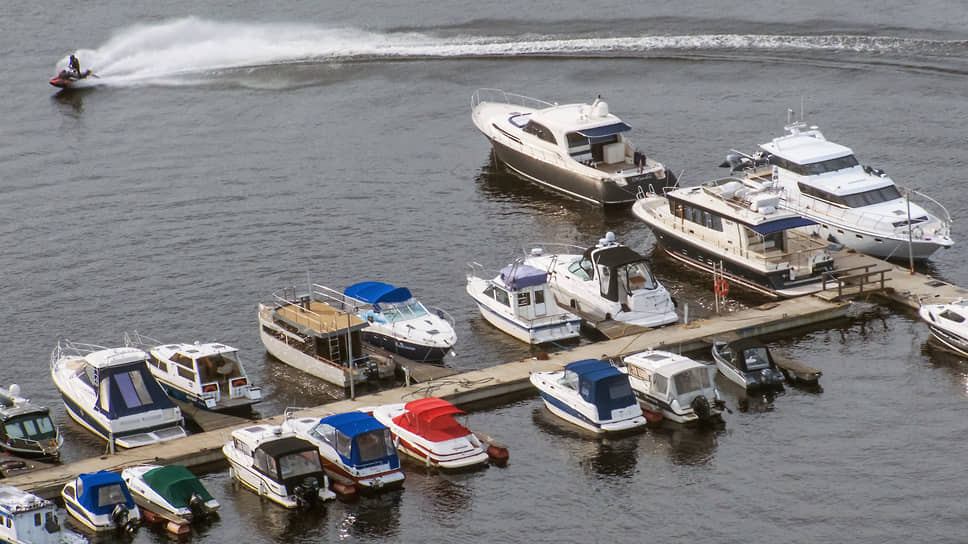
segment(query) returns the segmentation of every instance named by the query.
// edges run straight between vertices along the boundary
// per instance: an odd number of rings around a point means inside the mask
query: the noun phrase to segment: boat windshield
[[[751,371],[764,369],[769,367],[769,355],[765,347],[754,347],[744,350],[744,358],[747,370]]]
[[[96,492],[97,502],[97,507],[104,507],[113,505],[126,503],[127,501],[120,483],[107,485],[98,488]]]
[[[415,299],[410,299],[406,301],[398,303],[380,303],[380,310],[390,323],[412,320],[423,316],[428,313],[424,306],[420,302]]]
[[[54,424],[48,415],[31,414],[14,418],[5,422],[4,429],[8,438],[13,439],[42,440],[55,437],[57,433]]]
[[[197,361],[201,383],[230,379],[243,376],[235,353],[227,352],[225,353],[219,353],[199,358]]]
[[[840,157],[806,164],[800,164],[774,156],[770,157],[770,162],[780,167],[794,172],[797,174],[807,176],[823,174],[859,165],[859,163],[853,154]]]
[[[694,367],[679,373],[674,376],[674,381],[677,393],[680,395],[703,391],[711,386],[709,374],[705,368],[701,367]]]
[[[305,450],[307,451],[296,452],[285,454],[278,458],[279,472],[283,479],[314,473],[321,471],[321,467],[318,450]]]
[[[358,435],[355,438],[359,456],[359,462],[364,463],[386,457],[392,454],[394,450],[393,442],[388,429],[384,428],[380,429],[374,429]]]
[[[624,267],[620,271],[620,277],[627,281],[627,287],[629,292],[645,289],[650,290],[655,289],[657,285],[653,277],[649,268],[645,262],[639,262],[637,263],[632,263]]]

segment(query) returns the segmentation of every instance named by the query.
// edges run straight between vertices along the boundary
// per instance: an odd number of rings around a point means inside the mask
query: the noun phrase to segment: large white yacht
[[[827,140],[816,126],[808,127],[803,121],[789,123],[786,127],[787,134],[760,145],[760,150],[751,155],[732,150],[723,165],[752,179],[775,181],[783,191],[780,205],[813,220],[817,225],[810,230],[826,239],[837,242],[857,251],[881,258],[926,260],[940,248],[948,248],[954,244],[950,236],[950,215],[940,203],[916,191],[900,187],[881,170],[860,164],[850,148]],[[935,213],[929,213],[921,204],[930,207]]]
[[[655,191],[675,183],[675,178],[662,164],[634,146],[624,135],[632,128],[608,110],[608,104],[599,97],[590,104],[579,103],[560,105],[495,89],[479,89],[472,94],[472,121],[489,140],[498,159],[517,175],[579,199],[602,205],[625,204],[633,202],[637,193],[651,189]]]
[[[821,290],[823,273],[833,268],[833,260],[827,249],[830,244],[823,239],[800,231],[805,226],[816,226],[814,222],[788,210],[777,209],[779,195],[767,184],[736,178],[725,178],[705,183],[697,187],[687,187],[670,190],[663,196],[652,194],[646,195],[633,205],[632,212],[651,228],[661,249],[673,258],[685,264],[716,276],[719,293],[723,294],[731,283],[774,298],[790,297],[808,294]]]

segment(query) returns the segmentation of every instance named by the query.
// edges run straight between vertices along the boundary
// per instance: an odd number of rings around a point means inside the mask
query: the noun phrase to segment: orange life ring
[[[714,283],[714,291],[716,295],[721,296],[727,296],[729,288],[728,284],[725,279],[717,279]]]

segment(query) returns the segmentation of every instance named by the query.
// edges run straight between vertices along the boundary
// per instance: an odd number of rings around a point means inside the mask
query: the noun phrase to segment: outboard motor
[[[49,533],[52,534],[60,531],[61,529],[57,516],[55,514],[48,512],[46,515],[44,526],[44,530]]]
[[[193,493],[190,498],[187,504],[188,509],[191,511],[193,519],[199,519],[205,517],[207,514],[205,510],[204,499],[197,493]]]
[[[130,519],[130,512],[126,506],[122,504],[117,504],[111,514],[111,519],[115,524],[118,531],[122,531],[132,536],[138,529],[139,525],[139,519]]]
[[[295,486],[293,493],[300,508],[312,506],[318,499],[319,482],[315,477],[307,476],[300,485]]]
[[[703,395],[699,395],[692,400],[690,406],[701,422],[707,422],[711,416],[711,408],[708,399]]]

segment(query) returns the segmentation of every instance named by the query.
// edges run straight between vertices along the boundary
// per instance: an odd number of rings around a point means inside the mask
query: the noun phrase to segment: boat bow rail
[[[557,105],[542,100],[513,93],[509,93],[500,89],[490,88],[478,88],[472,95],[471,99],[472,109],[483,102],[494,102],[520,106],[532,109],[543,109]]]

